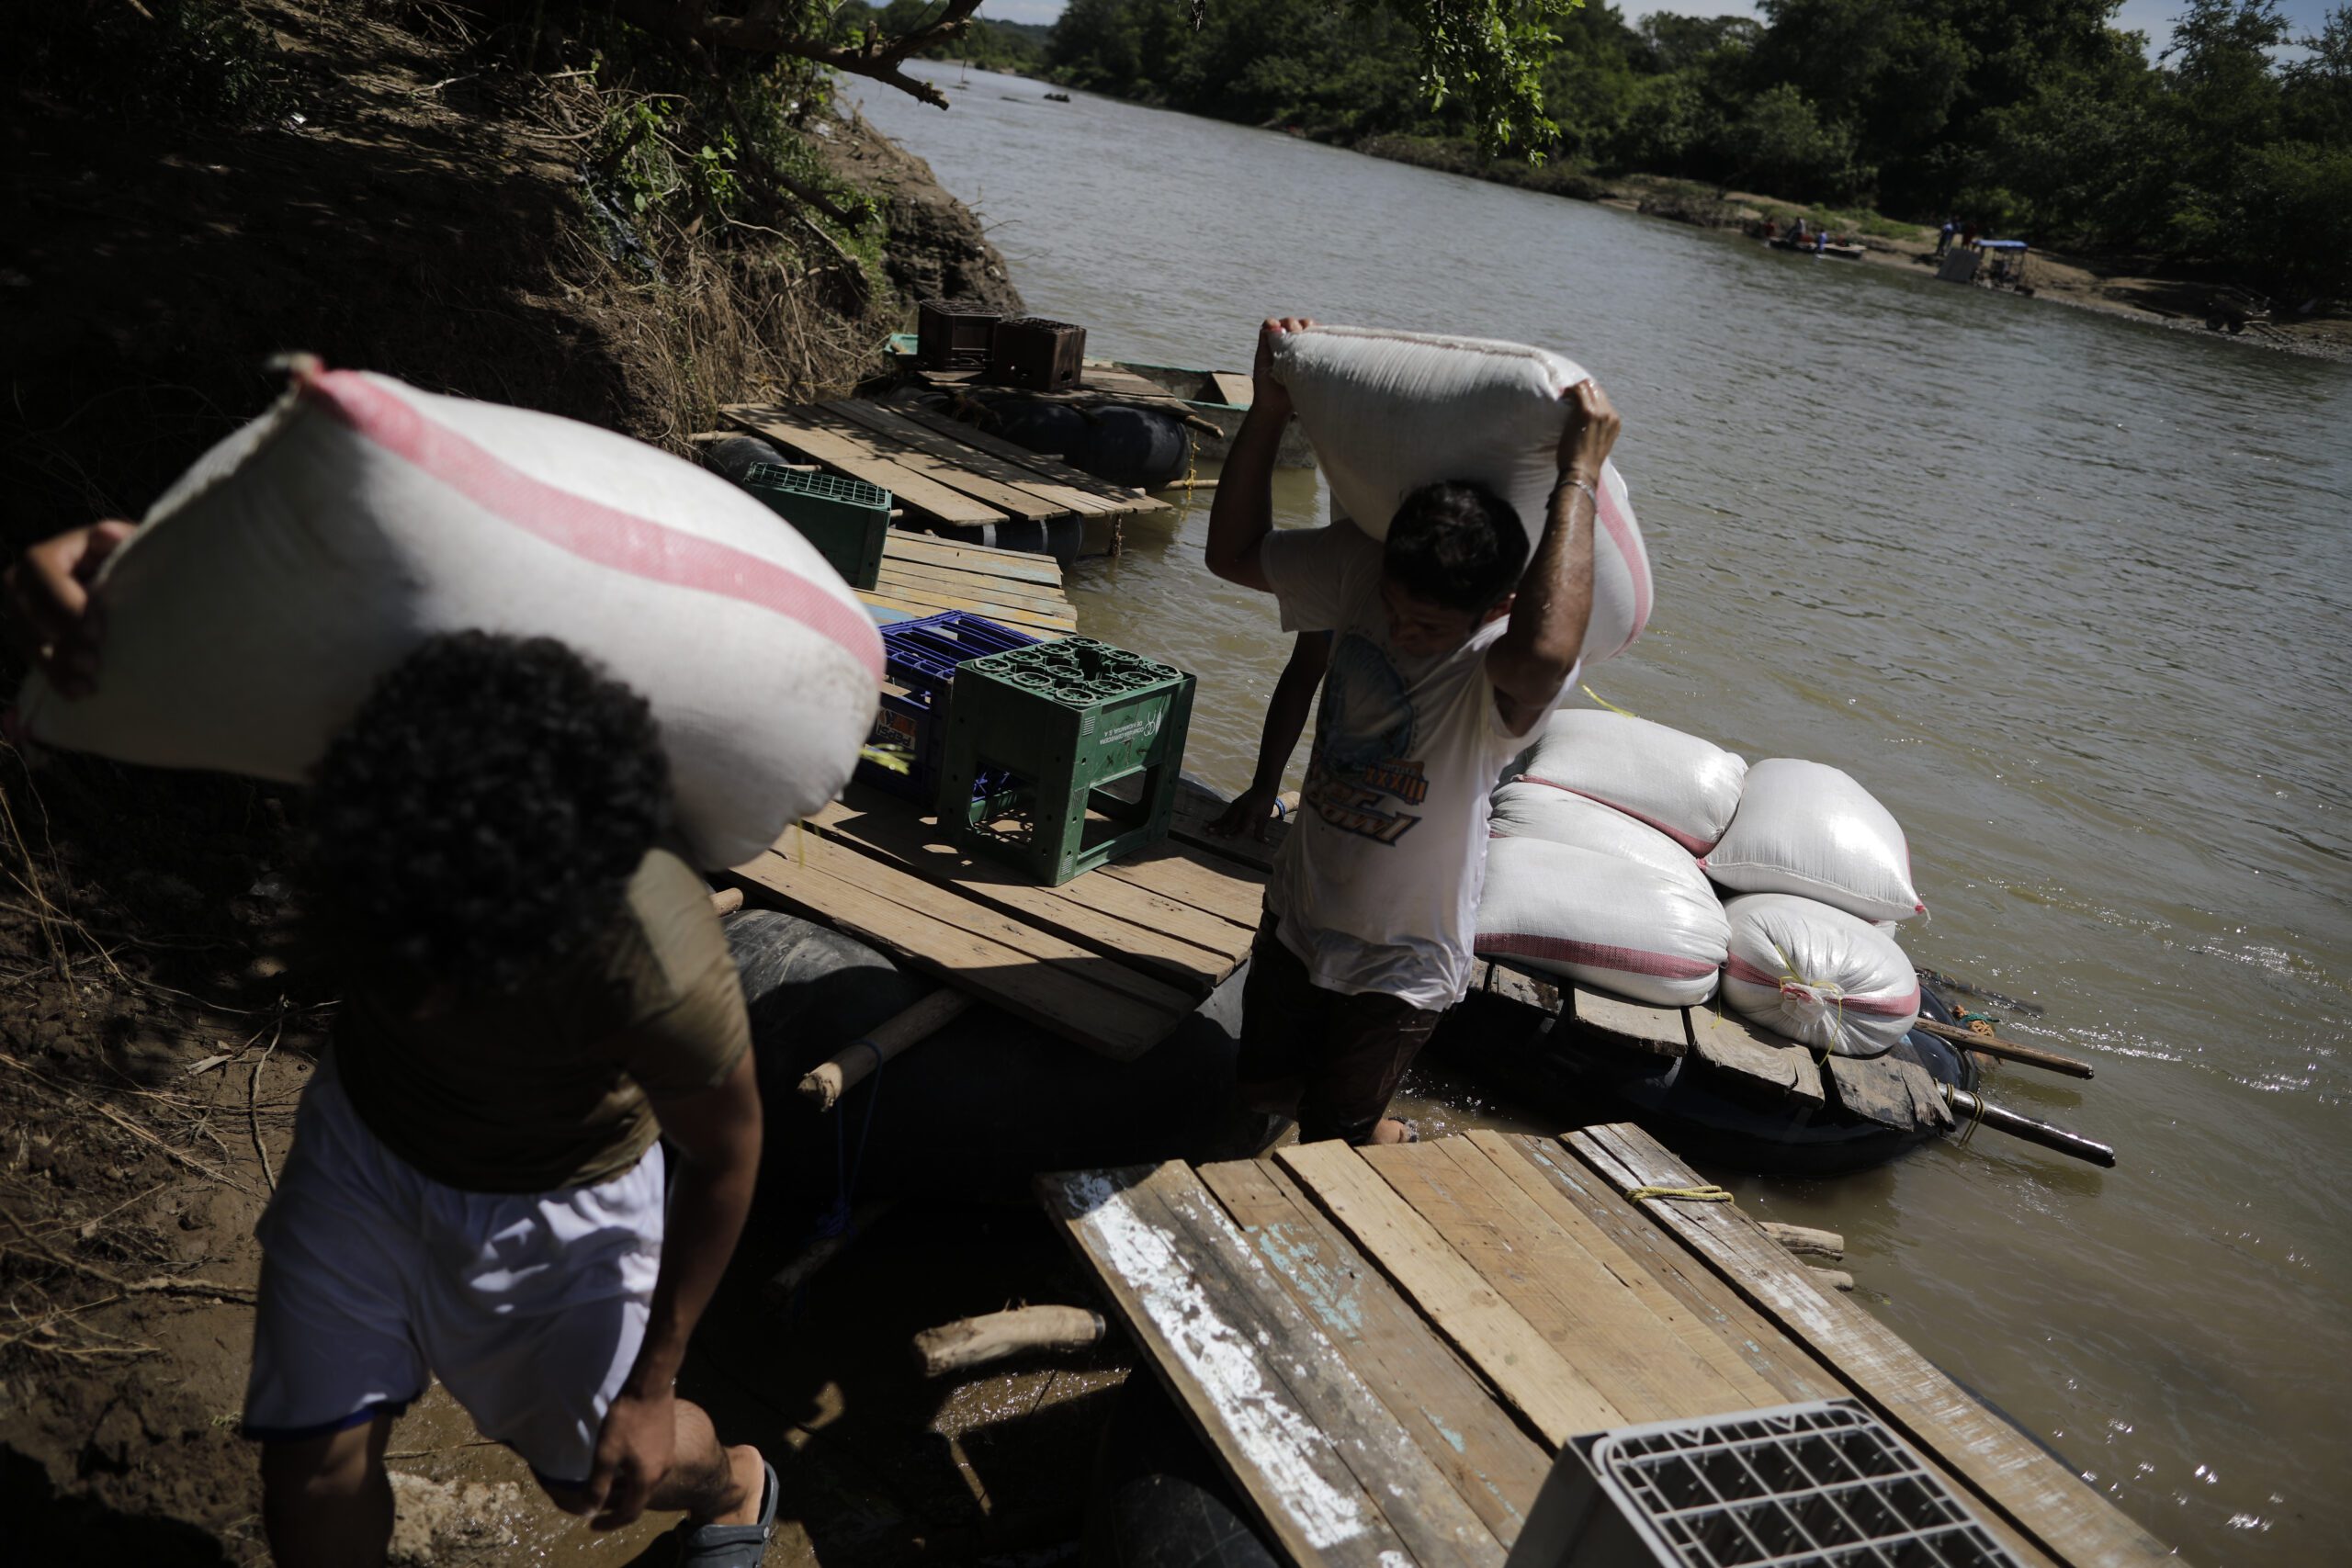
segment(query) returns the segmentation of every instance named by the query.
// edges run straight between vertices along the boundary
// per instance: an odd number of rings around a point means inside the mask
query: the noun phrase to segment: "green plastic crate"
[[[958,846],[1021,868],[1046,886],[1058,886],[1091,868],[1156,842],[1169,832],[1196,681],[1190,673],[1090,638],[1070,637],[962,662],[950,691],[947,742],[941,785],[943,807],[942,824]],[[1012,780],[1005,787],[974,798],[973,782],[986,773]]]
[[[860,479],[820,472],[808,472],[760,463],[746,469],[741,485],[799,530],[853,588],[864,590],[876,586],[892,502],[891,492]]]

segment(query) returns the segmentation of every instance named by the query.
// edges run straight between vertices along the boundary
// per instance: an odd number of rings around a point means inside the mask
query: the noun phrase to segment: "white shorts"
[[[359,1120],[328,1062],[307,1088],[280,1186],[255,1230],[265,1251],[243,1431],[260,1441],[300,1441],[401,1413],[437,1376],[487,1437],[514,1448],[548,1485],[584,1484],[605,1412],[634,1363],[644,1335],[663,1234],[663,1162],[658,1145],[630,1171],[602,1184],[540,1195],[468,1193],[429,1179],[389,1151]]]

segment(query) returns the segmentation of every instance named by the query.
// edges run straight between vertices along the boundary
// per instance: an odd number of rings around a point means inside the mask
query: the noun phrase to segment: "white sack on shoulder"
[[[1540,536],[1557,475],[1557,446],[1568,415],[1561,393],[1589,378],[1582,367],[1559,355],[1516,344],[1337,326],[1320,326],[1280,335],[1273,345],[1274,373],[1287,389],[1331,490],[1334,510],[1381,539],[1404,496],[1425,483],[1452,479],[1483,483],[1512,503],[1532,543]],[[1622,652],[1640,634],[1651,611],[1652,585],[1645,548],[1623,481],[1612,463],[1604,465],[1594,540],[1594,597],[1581,657],[1590,666]]]
[[[1490,840],[1474,952],[1491,958],[1505,958],[1640,1001],[1668,1007],[1697,1005],[1713,995],[1729,938],[1721,903],[1695,868],[1674,873],[1592,851],[1517,835]]]
[[[1626,815],[1585,796],[1529,778],[1503,784],[1491,796],[1489,830],[1492,837],[1526,836],[1633,861],[1674,875],[1695,870],[1694,857],[1665,834]]]
[[[1522,775],[1593,798],[1637,818],[1674,839],[1692,854],[1704,853],[1720,840],[1738,807],[1747,766],[1744,759],[1706,740],[1647,720],[1600,709],[1571,708],[1554,712],[1525,757]]]
[[[22,723],[34,739],[130,761],[301,781],[378,678],[430,635],[469,628],[560,639],[649,699],[670,759],[681,829],[706,865],[749,861],[843,784],[873,722],[883,668],[878,633],[849,589],[797,531],[726,480],[626,436],[554,416],[422,392],[385,377],[316,369],[300,369],[289,395],[200,458],[107,562],[95,590],[107,618],[96,693],[67,702],[36,676],[20,696]]]
[[[1896,819],[1871,793],[1840,769],[1794,759],[1768,759],[1750,767],[1731,827],[1699,863],[1714,881],[1737,891],[1792,893],[1813,897],[1869,919],[1903,919],[1926,911],[1912,884],[1907,841]]]
[[[1724,1005],[1780,1034],[1812,1047],[1851,1057],[1873,1057],[1889,1051],[1916,1022],[1921,999],[1915,968],[1893,938],[1843,910],[1796,895],[1768,893],[1736,896],[1724,908],[1729,922],[1728,955],[1722,982]]]

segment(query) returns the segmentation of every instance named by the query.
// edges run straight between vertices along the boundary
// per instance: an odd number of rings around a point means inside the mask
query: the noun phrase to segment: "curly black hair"
[[[1443,480],[1422,485],[1407,495],[1392,519],[1384,551],[1384,570],[1404,587],[1420,598],[1457,610],[1483,615],[1516,587],[1531,553],[1527,536],[1514,506],[1488,488],[1471,481]]]
[[[670,818],[669,767],[648,702],[559,641],[467,631],[433,637],[377,682],[360,710],[333,741],[316,771],[308,871],[311,902],[332,939],[371,969],[417,992],[444,984],[465,995],[505,995],[586,948],[612,925],[634,872]]]

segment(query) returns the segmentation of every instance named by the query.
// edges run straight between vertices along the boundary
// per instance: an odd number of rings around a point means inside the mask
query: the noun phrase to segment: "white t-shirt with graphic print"
[[[1485,875],[1489,794],[1500,771],[1527,742],[1506,731],[1484,660],[1508,622],[1494,620],[1448,654],[1419,659],[1393,649],[1381,594],[1383,546],[1342,520],[1324,528],[1277,532],[1263,540],[1260,558],[1288,631],[1334,633],[1301,810],[1278,859],[1266,895],[1283,942],[1305,964],[1315,985],[1341,993],[1380,992],[1435,1011],[1461,1000],[1470,980],[1475,918]]]

